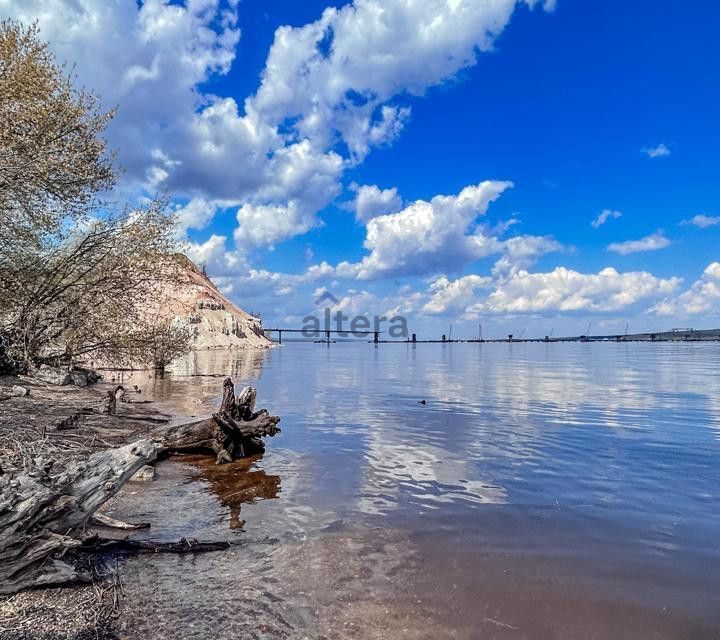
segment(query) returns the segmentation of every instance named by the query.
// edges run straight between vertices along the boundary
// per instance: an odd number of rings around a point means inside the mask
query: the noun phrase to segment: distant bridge
[[[368,336],[372,335],[374,344],[380,343],[379,337],[380,331],[371,331],[367,330],[359,331],[331,330],[318,330],[304,329],[282,328],[263,328],[263,333],[272,332],[278,334],[278,343],[282,345],[282,333],[301,333],[307,338],[314,337],[319,338],[325,336],[325,341],[330,342],[330,334],[340,334],[344,337],[352,335],[355,336],[361,335]]]

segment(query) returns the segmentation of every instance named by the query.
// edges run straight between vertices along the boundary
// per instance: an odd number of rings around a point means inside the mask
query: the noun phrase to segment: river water
[[[258,405],[282,417],[282,433],[268,441],[264,456],[217,467],[207,458],[183,457],[159,464],[154,484],[128,486],[111,505],[112,516],[153,522],[152,530],[135,535],[176,542],[181,537],[240,542],[229,551],[186,557],[163,555],[125,560],[120,566],[126,592],[122,637],[147,638],[172,634],[180,638],[487,638],[570,639],[720,638],[720,347],[716,343],[531,344],[291,344],[265,351],[194,353],[161,379],[138,373],[126,383],[140,385],[144,395],[183,416],[206,415],[218,406],[223,376],[258,387]]]

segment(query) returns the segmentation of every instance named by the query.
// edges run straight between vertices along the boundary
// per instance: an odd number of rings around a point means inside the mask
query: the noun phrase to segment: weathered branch
[[[157,449],[150,440],[142,440],[126,446],[93,454],[85,461],[70,466],[61,476],[51,477],[37,467],[11,480],[8,475],[0,476],[0,594],[12,593],[22,589],[67,582],[78,577],[74,568],[54,557],[81,544],[73,535],[84,525],[100,506],[118,491],[140,467],[155,459]]]
[[[228,549],[231,545],[229,541],[209,542],[201,542],[194,539],[189,540],[182,538],[178,543],[170,543],[139,540],[98,538],[87,541],[76,550],[93,553],[127,553],[132,554],[153,553],[170,553],[179,554],[207,552]]]
[[[110,528],[125,530],[138,530],[150,528],[151,524],[146,522],[144,523],[130,523],[116,519],[101,513],[95,513],[90,520],[94,524]]]

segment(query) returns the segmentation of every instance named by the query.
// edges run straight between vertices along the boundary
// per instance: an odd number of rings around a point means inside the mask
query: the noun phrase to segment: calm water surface
[[[154,521],[149,537],[176,541],[180,536],[241,541],[232,551],[188,558],[166,556],[128,560],[122,569],[127,595],[124,635],[130,639],[170,632],[185,638],[235,637],[280,638],[720,638],[720,344],[519,344],[391,345],[298,343],[265,351],[195,353],[160,380],[134,375],[144,394],[185,416],[207,414],[218,406],[223,376],[258,387],[258,404],[281,416],[282,433],[269,441],[263,457],[216,467],[208,459],[186,457],[159,464],[156,483],[126,489],[111,506],[113,515]]]

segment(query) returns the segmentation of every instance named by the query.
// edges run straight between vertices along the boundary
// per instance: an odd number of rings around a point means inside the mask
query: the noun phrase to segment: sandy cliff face
[[[177,254],[169,267],[161,269],[155,299],[155,313],[188,326],[193,333],[193,349],[225,349],[230,348],[269,347],[273,343],[262,335],[261,321],[242,310],[223,295],[207,276],[187,258]],[[162,273],[172,269],[173,277],[165,277]]]

